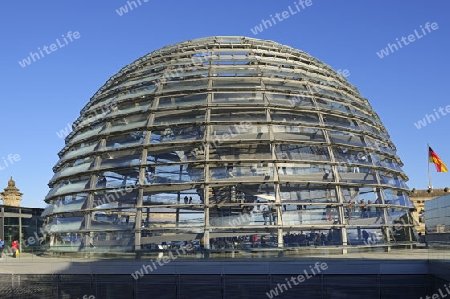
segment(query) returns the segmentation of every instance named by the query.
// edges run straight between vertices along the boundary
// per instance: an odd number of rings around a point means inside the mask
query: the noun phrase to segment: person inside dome
[[[107,181],[105,176],[104,175],[100,175],[99,179],[97,183],[97,187],[106,187]]]

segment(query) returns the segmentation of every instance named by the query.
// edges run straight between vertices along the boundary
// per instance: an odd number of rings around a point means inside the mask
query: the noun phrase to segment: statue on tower
[[[15,186],[15,182],[12,178],[12,176],[11,175],[9,182],[8,180],[8,185],[5,189],[4,187],[4,192],[1,192],[0,194],[2,198],[3,202],[4,205],[13,206],[20,206],[20,202],[22,198],[23,193],[19,192],[19,189]]]

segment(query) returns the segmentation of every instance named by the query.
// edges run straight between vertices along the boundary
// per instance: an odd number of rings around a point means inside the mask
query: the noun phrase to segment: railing
[[[83,248],[66,245],[54,246],[36,246],[25,248],[15,259],[9,247],[4,249],[1,256],[0,262],[37,262],[83,261],[87,259],[94,260],[131,260],[143,258],[157,258],[166,255],[170,252],[179,255],[180,260],[207,259],[213,261],[219,259],[239,259],[284,258],[288,259],[321,256],[325,258],[360,258],[393,259],[402,260],[411,259],[450,262],[450,242],[408,243],[410,242],[388,244],[384,243],[364,243],[341,245],[328,242],[316,242],[305,240],[301,242],[289,242],[282,248],[278,247],[277,238],[270,238],[262,241],[261,239],[252,241],[244,239],[231,242],[219,242],[211,243],[211,249],[205,249],[199,242],[187,245],[181,242],[165,245],[146,247],[136,250],[131,246],[91,246]]]

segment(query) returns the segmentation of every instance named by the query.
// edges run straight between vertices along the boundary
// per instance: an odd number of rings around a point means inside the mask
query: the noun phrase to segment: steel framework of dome
[[[367,100],[360,95],[359,91],[329,66],[302,51],[270,41],[243,37],[210,37],[181,42],[147,54],[124,68],[105,83],[82,110],[53,170],[55,174],[49,183],[51,189],[45,199],[49,205],[42,215],[46,217],[46,230],[50,236],[50,248],[56,250],[94,250],[98,248],[120,250],[156,248],[160,245],[201,239],[205,249],[233,248],[254,241],[252,246],[286,248],[295,246],[322,245],[388,245],[415,242],[415,236],[409,210],[412,206],[407,195],[406,177],[401,168],[402,164],[385,128]]]

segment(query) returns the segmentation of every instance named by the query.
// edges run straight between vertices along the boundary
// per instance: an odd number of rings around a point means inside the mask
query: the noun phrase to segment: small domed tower
[[[15,185],[15,181],[10,176],[10,180],[8,181],[8,185],[5,189],[4,187],[4,192],[1,192],[0,194],[2,198],[4,205],[13,206],[20,206],[20,202],[22,198],[23,193],[19,192],[19,190]]]

